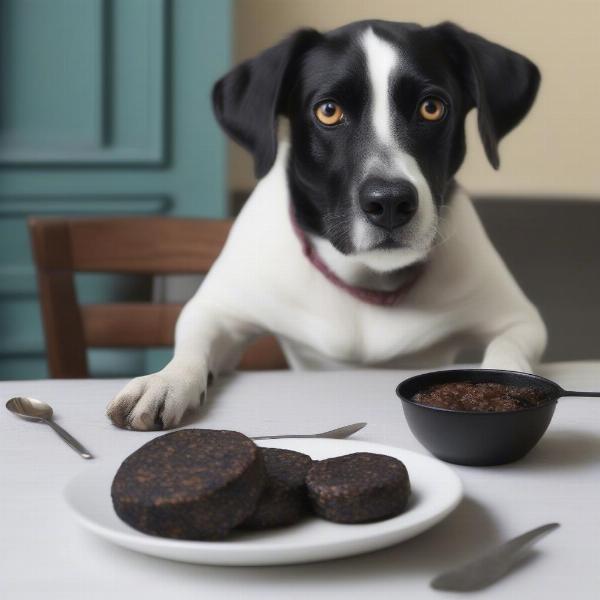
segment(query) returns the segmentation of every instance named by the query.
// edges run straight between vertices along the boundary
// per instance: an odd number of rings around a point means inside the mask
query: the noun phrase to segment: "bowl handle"
[[[600,392],[584,392],[576,391],[562,390],[561,397],[569,396],[582,397],[600,397]]]

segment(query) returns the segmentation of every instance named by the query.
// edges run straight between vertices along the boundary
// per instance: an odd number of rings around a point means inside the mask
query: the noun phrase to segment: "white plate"
[[[212,542],[175,540],[148,535],[133,529],[119,519],[113,509],[109,490],[119,464],[91,466],[71,481],[65,489],[66,500],[79,522],[86,528],[106,540],[138,552],[178,561],[211,565],[269,565],[303,563],[344,557],[372,551],[390,546],[417,535],[442,520],[456,507],[462,497],[462,484],[452,469],[436,459],[399,448],[354,440],[308,439],[282,439],[258,442],[261,446],[282,448],[304,452],[317,460],[357,452],[370,452],[384,454],[400,459],[408,469],[413,493],[407,510],[397,517],[373,523],[350,525],[332,523],[315,517],[310,517],[294,526],[258,532],[235,532],[225,541]]]

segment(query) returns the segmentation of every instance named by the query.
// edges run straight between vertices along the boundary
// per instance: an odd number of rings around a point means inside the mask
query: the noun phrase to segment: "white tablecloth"
[[[113,546],[82,530],[67,511],[61,491],[69,479],[89,466],[45,426],[23,421],[3,410],[0,419],[0,599],[118,599],[257,598],[342,598],[408,598],[415,600],[453,596],[428,588],[432,576],[494,543],[546,522],[559,521],[563,526],[540,543],[525,564],[487,591],[471,594],[471,598],[587,600],[600,597],[600,399],[566,398],[560,401],[548,432],[533,452],[517,464],[488,468],[455,467],[465,486],[465,500],[449,518],[419,537],[389,549],[349,559],[299,566],[251,568],[207,567],[163,561]],[[198,426],[235,429],[250,435],[315,432],[358,421],[368,421],[368,426],[354,437],[426,452],[409,432],[393,390],[398,382],[412,373],[387,371],[239,374],[218,384]],[[0,382],[0,398],[4,402],[13,395],[29,395],[52,403],[57,421],[89,447],[99,461],[121,459],[159,432],[141,433],[114,429],[103,415],[106,402],[124,383],[115,379],[113,380]],[[546,366],[542,373],[569,389],[600,390],[600,363],[564,363]]]

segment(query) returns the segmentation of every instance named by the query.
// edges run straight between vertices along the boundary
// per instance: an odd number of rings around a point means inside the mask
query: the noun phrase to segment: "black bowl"
[[[558,398],[565,394],[564,390],[553,382],[538,376],[512,371],[477,369],[461,369],[427,373],[409,378],[398,385],[396,392],[401,399],[406,420],[413,434],[433,455],[447,462],[472,466],[486,466],[503,464],[515,461],[523,457],[535,446],[546,430],[552,418]],[[504,412],[488,412],[456,411],[419,404],[413,401],[414,395],[435,385],[450,382],[497,383],[542,390],[548,400],[538,406]]]

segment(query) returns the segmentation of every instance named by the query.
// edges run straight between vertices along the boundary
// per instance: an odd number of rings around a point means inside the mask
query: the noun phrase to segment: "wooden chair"
[[[86,272],[145,274],[207,273],[217,257],[233,221],[152,217],[128,218],[94,218],[76,219],[30,218],[28,222],[38,277],[39,291],[50,375],[55,378],[82,378],[89,377],[86,348],[133,348],[166,347],[173,345],[175,323],[182,304],[125,303],[78,305],[73,273]],[[242,369],[280,369],[288,367],[275,337],[264,337],[253,344],[245,354],[240,365]]]

